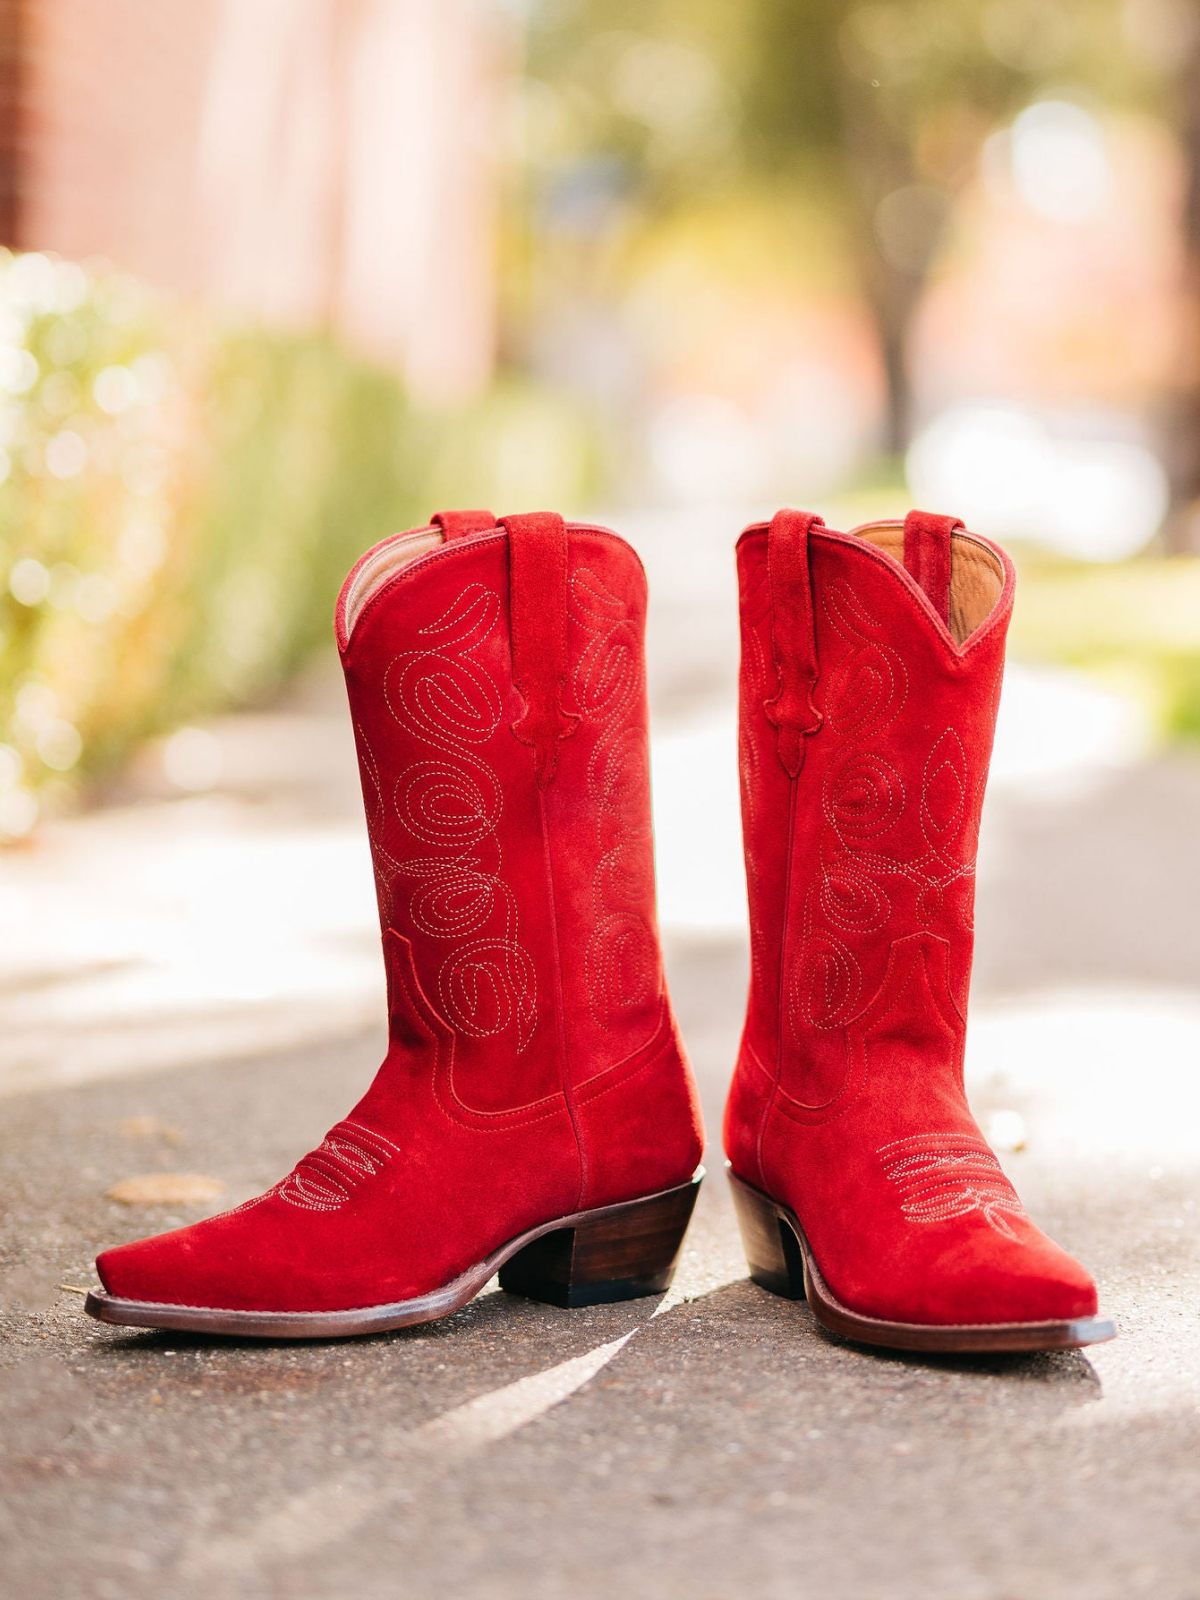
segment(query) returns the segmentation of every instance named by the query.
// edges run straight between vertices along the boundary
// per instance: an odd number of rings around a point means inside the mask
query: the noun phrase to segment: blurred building
[[[480,389],[490,375],[494,344],[494,225],[500,97],[511,61],[511,15],[491,0],[100,0],[0,0],[0,240],[13,247],[108,259],[165,288],[208,296],[242,317],[284,327],[331,329],[369,357],[401,369],[414,392],[427,399],[457,399]]]

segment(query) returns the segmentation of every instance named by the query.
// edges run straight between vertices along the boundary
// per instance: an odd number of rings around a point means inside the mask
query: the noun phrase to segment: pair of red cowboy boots
[[[634,551],[610,531],[545,514],[509,517],[462,511],[376,545],[348,575],[335,620],[354,724],[383,931],[390,1027],[387,1058],[353,1112],[269,1192],[225,1215],[103,1253],[88,1311],[109,1323],[278,1338],[343,1336],[429,1321],[461,1307],[498,1271],[502,1288],[568,1307],[658,1293],[669,1284],[701,1178],[701,1114],[663,980],[655,909],[644,664],[645,578]],[[724,1122],[730,1177],[753,1278],[781,1295],[805,1297],[825,1328],[866,1343],[931,1350],[1064,1349],[1112,1336],[1086,1271],[1034,1227],[970,1115],[962,1083],[976,844],[1014,588],[1006,555],[953,520],[919,514],[838,534],[812,516],[786,510],[738,543],[742,639],[740,764],[753,967],[745,1029]]]

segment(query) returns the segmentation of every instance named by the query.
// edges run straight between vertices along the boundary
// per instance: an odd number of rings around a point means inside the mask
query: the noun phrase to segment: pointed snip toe
[[[867,1315],[841,1303],[823,1278],[796,1214],[729,1172],[729,1178],[752,1281],[780,1296],[807,1302],[815,1320],[827,1331],[859,1344],[933,1353],[1030,1352],[1079,1348],[1108,1341],[1117,1335],[1114,1323],[1094,1313],[1095,1291],[1080,1296],[1081,1304],[1069,1310],[1063,1304],[1053,1308],[1061,1313],[1041,1320],[1024,1318],[989,1321],[906,1321]]]

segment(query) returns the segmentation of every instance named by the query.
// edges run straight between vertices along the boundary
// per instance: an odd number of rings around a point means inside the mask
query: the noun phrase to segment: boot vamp
[[[101,1282],[111,1294],[132,1300],[212,1309],[295,1312],[347,1310],[405,1300],[440,1288],[523,1230],[574,1210],[579,1181],[578,1156],[570,1130],[538,1128],[480,1133],[442,1123],[431,1145],[413,1128],[403,1145],[359,1123],[342,1123],[276,1187],[236,1209],[186,1227],[105,1251],[96,1261]]]
[[[1096,1313],[1096,1288],[1087,1270],[1032,1223],[997,1158],[964,1108],[960,1116],[929,1127],[880,1126],[868,1111],[853,1110],[823,1126],[801,1126],[777,1114],[769,1138],[772,1193],[796,1212],[823,1278],[836,1298],[851,1310],[885,1320],[949,1325],[1065,1321]]]

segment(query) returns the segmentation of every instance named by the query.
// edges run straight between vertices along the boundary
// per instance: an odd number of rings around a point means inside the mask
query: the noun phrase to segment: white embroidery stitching
[[[916,1224],[937,1223],[977,1213],[996,1231],[1014,1242],[1019,1237],[1006,1218],[1026,1213],[994,1154],[982,1142],[969,1136],[945,1133],[915,1136],[883,1144],[878,1150],[886,1175],[900,1190],[902,1213]]]
[[[648,780],[642,731],[626,722],[642,691],[641,652],[627,604],[587,568],[579,568],[569,578],[571,615],[589,637],[574,670],[573,687],[579,710],[598,725],[599,734],[588,765],[588,793],[596,820],[598,858],[592,882],[594,924],[585,955],[589,999],[598,1024],[609,1029],[616,1011],[648,1002],[661,986],[656,937],[641,912],[652,855],[650,820],[641,813]]]
[[[935,741],[924,763],[918,818],[926,850],[905,861],[868,847],[898,823],[909,802],[901,772],[878,752],[855,748],[828,770],[821,799],[824,827],[818,845],[819,868],[805,897],[801,946],[785,999],[792,1032],[798,1037],[804,1024],[823,1029],[843,1027],[858,1010],[866,978],[856,957],[838,935],[863,935],[883,929],[892,914],[892,902],[883,885],[888,878],[913,884],[918,922],[928,926],[941,912],[947,888],[974,875],[973,832],[967,825],[971,795],[965,750],[955,730],[947,727]],[[827,723],[833,732],[857,740],[882,733],[897,719],[908,700],[908,676],[899,653],[876,637],[882,628],[845,580],[835,580],[822,596],[822,611],[833,632],[849,646],[848,653],[830,670],[824,702]],[[947,783],[952,784],[949,808],[944,803]]]
[[[746,841],[745,862],[750,920],[750,951],[753,987],[769,982],[765,955],[767,918],[762,905],[762,877],[759,864],[761,852],[757,845],[758,813],[757,798],[761,777],[758,744],[752,714],[761,709],[768,695],[768,657],[763,636],[770,626],[770,599],[765,562],[739,568],[743,661],[739,714],[739,771],[741,800]]]
[[[415,927],[432,938],[459,941],[442,963],[437,980],[439,1000],[451,1025],[472,1038],[487,1038],[514,1028],[518,1054],[529,1045],[536,1023],[536,976],[533,961],[520,941],[516,898],[501,874],[502,858],[498,832],[504,798],[495,772],[473,749],[492,737],[504,717],[500,690],[474,653],[492,637],[500,617],[500,598],[480,583],[468,585],[442,616],[419,631],[437,645],[402,653],[389,664],[383,685],[392,716],[407,731],[438,754],[412,763],[401,772],[391,798],[394,813],[410,836],[429,851],[400,861],[382,847],[379,827],[371,831],[377,859],[387,868],[386,897],[393,898],[396,878],[416,879],[408,907]],[[375,759],[363,739],[371,781],[384,804]]]
[[[361,1183],[377,1175],[392,1157],[400,1153],[399,1148],[383,1135],[346,1118],[331,1130],[319,1147],[302,1158],[289,1175],[264,1193],[245,1202],[229,1214],[240,1213],[275,1197],[290,1205],[306,1210],[333,1211],[342,1208]]]

